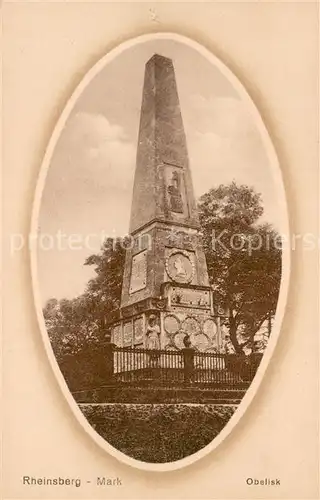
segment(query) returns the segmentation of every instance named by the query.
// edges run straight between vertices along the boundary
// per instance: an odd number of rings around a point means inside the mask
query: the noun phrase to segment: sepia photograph
[[[171,35],[151,35],[138,38],[109,54],[90,71],[69,103],[51,140],[49,159],[42,168],[38,183],[38,200],[34,214],[37,240],[33,281],[40,324],[53,369],[89,427],[107,446],[136,463],[169,464],[197,456],[223,438],[243,413],[259,387],[279,334],[287,280],[286,255],[283,238],[287,230],[287,210],[280,168],[270,139],[258,110],[240,82],[224,64],[187,38]]]

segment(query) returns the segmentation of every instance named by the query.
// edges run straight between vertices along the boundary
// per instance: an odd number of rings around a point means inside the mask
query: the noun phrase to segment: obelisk
[[[194,345],[202,350],[219,347],[221,341],[208,277],[206,261],[201,241],[200,226],[194,194],[186,141],[181,112],[173,63],[171,59],[156,54],[146,63],[142,101],[130,224],[130,233],[133,243],[126,253],[119,322],[113,326],[113,340],[117,345],[147,347],[149,331],[159,331],[159,348],[179,348],[183,346],[182,342],[187,334]],[[152,330],[151,324],[156,325]]]

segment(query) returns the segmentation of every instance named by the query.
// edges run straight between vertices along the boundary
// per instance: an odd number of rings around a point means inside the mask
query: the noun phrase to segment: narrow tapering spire
[[[175,74],[172,59],[156,54],[146,63],[142,101],[139,133],[130,227],[130,232],[134,233],[151,221],[158,220],[183,224],[194,227],[198,227],[198,220],[189,165],[187,148],[177,89]]]

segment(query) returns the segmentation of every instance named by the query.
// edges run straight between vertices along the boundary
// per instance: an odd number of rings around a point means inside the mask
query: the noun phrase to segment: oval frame
[[[31,238],[30,247],[31,278],[37,318],[45,348],[50,364],[64,396],[78,421],[85,431],[96,444],[110,455],[129,466],[146,471],[168,471],[180,469],[197,462],[217,448],[234,429],[247,410],[258,390],[276,346],[279,336],[286,306],[289,287],[290,267],[290,251],[287,245],[282,250],[282,270],[281,281],[273,329],[261,362],[253,381],[235,412],[223,429],[209,444],[195,453],[176,461],[158,464],[140,461],[130,457],[113,447],[96,432],[84,416],[72,396],[68,386],[61,372],[53,352],[42,312],[42,306],[38,283],[37,252],[36,239]],[[205,46],[188,37],[171,32],[159,32],[131,38],[121,43],[107,53],[95,64],[89,70],[75,89],[64,108],[57,122],[48,144],[40,169],[35,191],[31,220],[31,234],[37,234],[38,220],[44,187],[52,156],[65,123],[78,99],[84,90],[98,73],[111,61],[133,45],[137,45],[156,40],[169,40],[176,41],[189,46],[218,68],[234,87],[242,101],[246,103],[247,107],[259,131],[261,139],[268,157],[272,174],[276,180],[277,195],[284,215],[283,233],[286,237],[290,237],[287,198],[285,192],[282,174],[277,156],[271,139],[257,107],[241,82],[229,68]]]

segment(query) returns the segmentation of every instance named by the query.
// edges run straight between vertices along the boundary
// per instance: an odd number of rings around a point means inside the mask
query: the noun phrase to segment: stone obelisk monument
[[[186,140],[181,113],[173,64],[171,59],[156,54],[146,63],[142,102],[130,225],[131,245],[126,254],[119,319],[112,326],[112,341],[119,346],[172,348],[178,349],[190,344],[200,350],[219,349],[222,342],[218,318],[215,312],[204,252],[202,247],[199,222],[195,200],[189,163]]]

